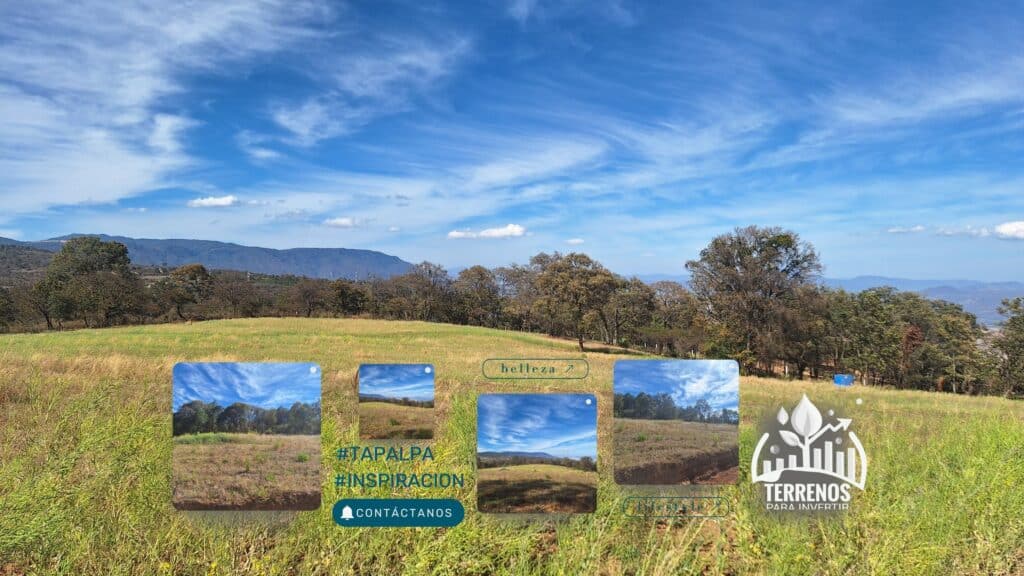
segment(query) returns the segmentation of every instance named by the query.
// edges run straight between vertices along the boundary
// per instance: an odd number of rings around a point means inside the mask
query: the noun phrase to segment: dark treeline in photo
[[[0,284],[0,330],[21,331],[248,317],[358,317],[451,323],[540,333],[574,340],[581,349],[596,342],[677,358],[730,358],[739,361],[744,374],[798,378],[826,378],[836,373],[853,373],[862,384],[966,394],[1024,395],[1024,297],[1004,301],[1000,309],[1004,319],[1000,326],[986,327],[960,305],[882,286],[853,292],[825,286],[818,252],[795,233],[779,228],[750,226],[716,237],[687,264],[687,284],[670,281],[647,282],[617,275],[583,253],[539,253],[525,263],[493,268],[472,265],[453,277],[441,266],[424,261],[403,275],[365,280],[331,280],[212,270],[195,263],[176,268],[132,266],[125,245],[88,236],[66,240],[57,255],[21,253],[31,248],[4,251],[0,258],[47,265],[34,273],[9,274]]]
[[[626,418],[656,420],[671,420],[675,419],[693,422],[703,422],[721,424],[739,424],[739,411],[724,408],[717,410],[713,409],[707,401],[702,399],[691,405],[678,407],[668,393],[649,394],[642,392],[638,394],[626,393],[615,393],[614,398],[613,416],[617,418]]]
[[[392,398],[380,395],[366,394],[359,394],[359,402],[379,402],[419,408],[434,408],[434,400],[415,400],[407,398]]]
[[[308,403],[296,402],[289,407],[263,408],[240,402],[233,403],[224,408],[217,404],[194,400],[182,405],[173,415],[173,436],[190,434],[213,433],[243,433],[301,435],[319,435],[321,430],[321,410],[320,403]]]
[[[540,455],[494,452],[492,453],[478,453],[477,464],[477,469],[497,468],[538,464],[544,464],[567,467],[585,471],[597,471],[596,459],[586,456],[580,458],[558,457],[545,454]]]

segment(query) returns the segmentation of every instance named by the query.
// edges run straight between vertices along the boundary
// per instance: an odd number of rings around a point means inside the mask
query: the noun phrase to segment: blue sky
[[[477,436],[477,452],[545,452],[554,456],[577,458],[588,456],[597,460],[597,404],[595,396],[583,394],[481,394],[478,399]]]
[[[715,235],[748,224],[788,226],[816,245],[832,278],[876,273],[908,278],[1024,279],[1024,7],[1019,3],[908,2],[772,3],[491,0],[461,4],[260,0],[168,6],[154,1],[57,3],[4,2],[0,13],[0,236],[39,239],[74,232],[213,239],[270,247],[323,246],[378,249],[414,262],[430,260],[452,267],[522,261],[538,251],[584,250],[622,274],[675,274]]]
[[[317,364],[307,363],[180,363],[175,365],[173,372],[173,398],[172,407],[175,412],[185,403],[195,400],[214,402],[224,407],[236,402],[242,402],[263,408],[289,407],[296,402],[311,403],[321,402],[321,373]]]
[[[616,362],[614,368],[614,393],[619,394],[645,392],[652,395],[663,393],[670,394],[677,406],[691,406],[703,398],[716,410],[727,409],[738,410],[739,400],[739,379],[738,364],[731,360],[622,360]]]
[[[359,394],[373,394],[397,399],[404,398],[421,401],[434,400],[434,371],[432,365],[426,364],[362,364],[359,369]]]

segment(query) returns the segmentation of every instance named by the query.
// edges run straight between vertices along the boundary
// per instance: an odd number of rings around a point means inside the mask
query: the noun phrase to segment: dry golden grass
[[[479,511],[491,513],[592,513],[596,507],[598,478],[597,472],[581,470],[562,466],[542,464],[520,465],[480,469],[477,474],[477,503]]]
[[[735,480],[734,469],[739,467],[738,440],[738,425],[687,422],[679,420],[651,420],[616,418],[614,422],[614,464],[616,481],[623,484],[719,484],[726,480]]]
[[[364,439],[429,439],[433,438],[434,420],[434,408],[407,406],[385,402],[369,402],[361,401],[358,408],[359,416],[360,437]]]
[[[523,333],[414,322],[313,319],[253,319],[24,335],[0,335],[0,567],[16,574],[206,575],[451,574],[759,575],[862,574],[982,576],[1024,574],[1024,490],[1024,402],[856,387],[842,390],[828,383],[742,378],[740,390],[740,479],[738,485],[715,488],[732,510],[723,520],[655,521],[622,515],[624,498],[642,491],[613,483],[612,365],[626,353],[585,352],[591,375],[586,381],[491,382],[481,378],[480,362],[494,357],[581,357],[573,343]],[[229,525],[199,522],[171,507],[171,369],[177,361],[315,361],[323,368],[323,451],[320,462],[324,507],[299,514],[287,526],[238,521]],[[543,522],[512,522],[475,512],[476,397],[481,392],[589,392],[598,394],[599,489],[596,513]],[[794,407],[802,394],[852,420],[871,461],[866,492],[857,493],[847,515],[782,520],[759,507],[759,489],[749,482],[749,461],[762,420],[771,419],[781,406]],[[337,463],[332,456],[334,447],[359,443],[355,375],[360,363],[433,362],[437,375],[435,463]],[[468,507],[465,521],[455,529],[340,529],[331,521],[331,502],[346,497],[458,497]],[[331,481],[335,472],[450,472],[466,474],[466,487],[448,490],[337,490]]]
[[[218,433],[176,437],[173,452],[172,481],[172,503],[176,508],[184,510],[312,510],[320,506],[320,437],[316,435],[270,435]]]

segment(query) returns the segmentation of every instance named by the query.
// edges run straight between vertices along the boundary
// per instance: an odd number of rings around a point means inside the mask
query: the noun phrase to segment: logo
[[[805,394],[790,415],[782,406],[775,417],[777,423],[762,435],[754,451],[751,462],[752,482],[764,484],[766,509],[776,511],[802,511],[811,512],[847,510],[851,499],[851,486],[864,491],[868,464],[864,449],[858,437],[851,428],[852,419],[840,418],[830,409],[825,417]]]

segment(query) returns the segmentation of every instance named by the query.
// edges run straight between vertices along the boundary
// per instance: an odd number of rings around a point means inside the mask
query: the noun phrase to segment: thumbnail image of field
[[[358,410],[360,426],[360,436],[365,439],[429,439],[433,437],[434,419],[434,409],[430,407],[407,406],[383,401],[360,401]]]
[[[481,512],[496,513],[590,513],[596,509],[598,476],[597,471],[586,471],[557,465],[541,464],[527,464],[483,469],[479,470],[477,482],[478,508]]]
[[[613,448],[615,482],[626,485],[735,484],[739,477],[739,371],[737,362],[729,360],[621,360],[614,365]]]
[[[477,505],[480,512],[499,513],[592,513],[596,509],[597,491],[597,397],[589,394],[523,394],[487,394],[479,396],[477,404]]]
[[[359,405],[359,430],[361,439],[432,439],[435,424],[434,403],[434,367],[429,364],[380,364],[361,364],[357,374],[357,382]]]
[[[320,467],[320,437],[316,435],[275,435],[208,433],[175,437],[173,451],[173,506],[183,510],[313,510],[320,505],[321,486]]]
[[[523,392],[523,382],[486,382],[480,376],[482,360],[497,357],[580,357],[576,343],[512,331],[419,322],[354,319],[260,318],[0,336],[0,574],[241,575],[369,574],[548,575],[566,574],[645,575],[904,575],[1007,576],[1024,573],[1024,464],[1024,402],[999,397],[969,396],[867,387],[839,388],[828,382],[741,377],[740,482],[714,489],[730,506],[725,518],[648,520],[627,517],[621,512],[633,489],[615,484],[611,466],[602,467],[596,513],[552,522],[508,522],[505,517],[476,513],[476,404],[481,392]],[[172,507],[171,372],[175,362],[200,360],[317,362],[323,370],[322,505],[277,530],[252,522],[226,526],[196,521]],[[333,473],[410,472],[410,463],[336,462],[334,448],[353,444],[358,436],[357,398],[353,383],[361,362],[400,362],[411,357],[431,360],[437,369],[435,460],[421,469],[465,474],[466,486],[445,491],[416,489],[400,492],[402,498],[458,498],[468,508],[464,522],[454,529],[340,529],[334,524],[329,503],[349,497],[395,498],[393,490],[335,488]],[[783,520],[764,511],[761,487],[750,482],[749,464],[762,420],[796,404],[803,394],[851,421],[871,463],[865,491],[854,491],[850,510],[844,514]],[[599,462],[614,460],[613,363],[636,355],[587,351],[590,374],[585,385],[598,396]],[[579,381],[531,381],[531,390],[578,392]]]
[[[616,418],[614,424],[614,474],[616,482],[622,484],[735,484],[739,475],[738,431],[736,425],[692,422],[677,420],[651,420]]]
[[[310,363],[248,362],[181,362],[174,366],[172,374],[172,505],[182,510],[310,510],[319,507],[320,495],[321,369]]]

